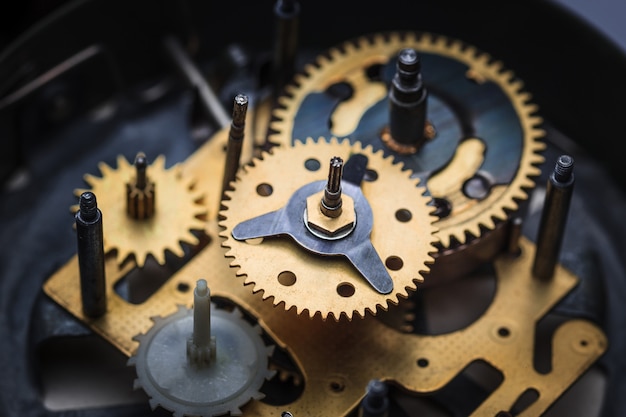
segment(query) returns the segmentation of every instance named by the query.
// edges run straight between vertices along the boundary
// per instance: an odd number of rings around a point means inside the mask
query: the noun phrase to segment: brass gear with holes
[[[147,174],[151,182],[155,183],[156,188],[155,199],[155,214],[148,219],[136,220],[128,215],[126,209],[126,184],[134,178],[137,169],[121,154],[117,159],[117,168],[112,167],[101,161],[98,166],[102,176],[98,177],[90,174],[85,174],[84,179],[96,196],[98,205],[103,214],[104,253],[115,250],[118,263],[122,264],[132,255],[138,267],[142,267],[150,254],[162,266],[166,261],[165,254],[167,250],[180,258],[184,256],[183,243],[194,245],[199,244],[199,238],[193,234],[192,230],[201,231],[205,229],[205,221],[200,219],[208,210],[201,204],[202,196],[193,190],[194,181],[183,176],[181,168],[178,164],[166,169],[164,156],[159,156],[147,167]],[[73,194],[79,196],[87,189],[76,189]],[[74,213],[78,207],[73,205],[71,209]]]
[[[273,305],[282,304],[287,311],[295,307],[298,314],[308,312],[309,317],[321,316],[325,320],[329,315],[338,320],[343,316],[351,320],[354,314],[364,317],[366,313],[376,314],[379,309],[388,310],[389,303],[397,304],[400,298],[406,298],[411,290],[415,290],[434,260],[436,236],[435,220],[424,187],[418,186],[419,180],[410,178],[411,172],[383,155],[357,143],[352,144],[347,140],[309,138],[306,143],[298,143],[291,147],[278,147],[243,169],[223,203],[225,209],[220,212],[223,242],[222,246],[229,248],[225,256],[234,258],[230,267],[239,267],[237,275],[246,277],[243,283],[253,285],[253,292],[263,291],[263,299],[273,298]],[[231,232],[240,222],[280,209],[300,187],[326,178],[328,172],[318,166],[318,170],[309,170],[305,166],[309,160],[323,162],[335,155],[346,159],[357,152],[368,157],[368,169],[375,173],[376,180],[362,182],[361,189],[371,208],[373,219],[370,239],[382,261],[397,260],[395,265],[386,267],[393,282],[393,291],[385,295],[376,291],[345,258],[324,256],[309,252],[287,237],[267,238],[260,242],[240,241],[233,238]],[[398,219],[400,210],[410,218]],[[291,280],[283,279],[286,273]]]
[[[456,144],[456,152],[443,164],[422,177],[432,197],[449,201],[452,208],[450,214],[437,222],[442,252],[465,245],[493,230],[513,212],[519,209],[519,203],[528,198],[528,191],[535,186],[534,178],[540,174],[538,166],[544,161],[541,151],[546,147],[541,139],[545,133],[539,126],[543,121],[536,113],[538,107],[530,102],[531,95],[523,91],[523,83],[499,62],[494,60],[487,54],[457,40],[434,34],[415,32],[388,32],[365,36],[348,41],[321,54],[299,74],[295,76],[293,84],[287,86],[285,95],[278,99],[279,105],[274,109],[268,140],[274,144],[285,146],[304,139],[296,132],[300,129],[311,134],[307,126],[298,127],[298,123],[305,124],[314,121],[318,126],[328,122],[330,135],[340,138],[346,137],[369,144],[354,134],[360,123],[372,123],[374,106],[385,101],[388,89],[384,82],[368,78],[368,69],[378,65],[388,65],[402,48],[413,48],[420,54],[464,66],[461,76],[474,86],[483,86],[497,92],[511,110],[511,119],[517,119],[520,134],[516,145],[520,153],[512,156],[517,166],[505,181],[495,184],[486,198],[470,198],[464,194],[462,187],[465,182],[481,169],[481,165],[489,154],[482,140],[466,136]],[[340,83],[349,84],[353,90],[350,97],[336,105],[327,105],[325,114],[314,111],[299,118],[304,104],[316,99],[330,87]],[[427,64],[422,60],[422,71],[427,90],[438,74],[429,77]],[[433,134],[435,138],[427,142],[421,152],[432,143],[442,141],[440,127],[435,122]],[[491,153],[491,161],[498,160],[498,153]],[[436,85],[432,85],[433,96],[437,96]],[[380,138],[375,138],[380,144],[379,148],[385,149]],[[442,85],[450,80],[440,80]],[[503,150],[509,145],[502,143]]]

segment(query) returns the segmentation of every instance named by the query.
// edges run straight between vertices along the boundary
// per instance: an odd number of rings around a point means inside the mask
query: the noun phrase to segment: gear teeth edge
[[[155,399],[151,397],[148,400],[150,406],[152,411],[153,411],[160,405],[158,401]]]
[[[106,163],[102,161],[97,164],[98,170],[99,170],[101,174],[101,178],[102,178],[107,175],[112,173],[113,172],[113,168],[111,167]]]

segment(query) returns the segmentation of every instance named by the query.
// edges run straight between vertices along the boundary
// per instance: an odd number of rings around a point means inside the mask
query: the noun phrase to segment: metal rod
[[[330,161],[328,180],[324,191],[324,195],[320,203],[320,209],[324,215],[335,218],[342,214],[341,208],[342,204],[342,200],[341,181],[343,169],[343,162],[342,158],[335,156]]]
[[[520,254],[520,249],[519,240],[522,234],[522,229],[523,221],[521,217],[516,216],[510,220],[508,225],[509,229],[507,252],[511,255],[516,256]]]
[[[422,81],[421,70],[421,61],[415,49],[407,48],[399,52],[396,67],[396,73],[392,81],[389,97],[389,130],[392,140],[401,145],[410,145],[417,150],[422,146],[425,140],[424,130],[426,126],[427,92]]]
[[[240,167],[241,161],[241,154],[243,143],[245,127],[245,122],[248,105],[248,97],[243,94],[238,94],[234,99],[233,115],[229,135],[227,146],[227,151],[223,177],[221,197],[223,200],[226,191],[231,189],[230,183],[236,179],[236,175]]]
[[[274,85],[274,98],[278,97],[281,93],[283,88],[295,73],[295,69],[296,55],[298,46],[300,3],[296,0],[277,0],[274,7],[275,22],[276,26],[274,45],[273,67]]]
[[[145,189],[147,182],[147,177],[146,173],[147,165],[147,160],[146,156],[143,152],[139,152],[136,156],[134,163],[136,170],[136,187],[141,190]]]
[[[216,94],[210,87],[205,79],[179,42],[176,38],[170,36],[164,39],[165,48],[173,63],[190,86],[195,89],[203,109],[207,117],[215,123],[218,129],[226,127],[231,122],[228,114],[220,102]]]
[[[193,341],[196,346],[209,346],[211,335],[210,302],[211,304],[210,292],[206,280],[201,279],[196,282],[196,287],[194,291],[194,304],[193,308],[194,314],[193,329]]]
[[[558,159],[555,167],[548,180],[545,199],[538,231],[536,252],[532,269],[533,276],[540,279],[548,279],[552,277],[558,260],[575,179],[573,174],[574,160],[570,155],[561,155]]]
[[[205,279],[198,279],[194,291],[193,318],[193,330],[192,337],[187,340],[187,348],[186,350],[188,363],[192,366],[198,368],[208,367],[216,361],[216,337],[211,335],[211,301],[210,290]]]
[[[106,311],[107,306],[105,276],[105,269],[103,239],[102,214],[98,208],[95,194],[89,191],[81,194],[79,201],[79,209],[75,216],[77,236],[77,251],[83,312],[86,316],[94,318],[102,316]]]

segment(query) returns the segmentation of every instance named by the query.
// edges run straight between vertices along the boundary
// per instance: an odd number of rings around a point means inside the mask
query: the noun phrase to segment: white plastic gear
[[[209,417],[227,414],[234,415],[241,415],[241,407],[250,401],[262,399],[265,395],[259,391],[264,382],[274,376],[275,371],[269,369],[269,358],[275,346],[266,346],[261,336],[262,330],[258,324],[253,326],[243,319],[240,311],[236,308],[231,311],[218,308],[211,303],[211,333],[216,339],[216,361],[205,368],[198,368],[188,365],[186,351],[187,340],[193,333],[193,310],[180,305],[176,312],[166,317],[152,317],[154,324],[146,333],[133,337],[139,344],[137,351],[128,361],[128,365],[136,367],[137,377],[134,384],[135,389],[142,388],[149,397],[150,406],[154,410],[159,406],[172,412],[174,417],[192,416],[197,417]]]
[[[102,175],[98,177],[88,173],[83,177],[90,186],[90,190],[96,195],[98,206],[103,214],[104,249],[106,253],[116,250],[118,264],[123,263],[129,256],[134,255],[137,266],[142,267],[150,254],[161,265],[165,264],[165,251],[169,251],[179,257],[185,256],[181,242],[196,246],[200,241],[191,231],[205,229],[205,222],[199,218],[207,213],[206,207],[200,203],[203,196],[193,189],[194,179],[183,177],[181,167],[177,164],[166,170],[164,156],[159,156],[147,167],[147,175],[150,181],[155,183],[155,213],[150,219],[136,220],[126,214],[126,184],[135,176],[136,168],[121,154],[117,159],[117,168],[113,168],[103,162],[98,165]],[[73,193],[78,196],[87,189],[77,189]],[[72,211],[76,212],[78,205],[72,207]]]
[[[282,304],[287,311],[294,307],[299,315],[306,311],[311,318],[319,314],[324,321],[330,315],[337,321],[343,316],[350,320],[355,314],[364,318],[367,312],[373,315],[404,298],[422,282],[434,260],[433,255],[437,241],[436,228],[433,224],[437,219],[432,213],[433,209],[418,179],[411,178],[411,171],[394,162],[392,157],[383,157],[382,151],[373,152],[371,147],[363,148],[360,143],[351,144],[348,140],[309,138],[306,143],[297,143],[292,147],[277,147],[249,166],[245,166],[223,204],[227,208],[220,212],[221,237],[226,239],[221,245],[230,249],[225,256],[234,258],[230,266],[239,268],[236,275],[245,276],[244,284],[254,284],[253,292],[263,291],[263,299],[273,298],[273,305]],[[346,160],[354,153],[361,153],[368,157],[368,168],[378,173],[375,181],[363,181],[361,189],[371,208],[373,217],[370,240],[388,271],[393,282],[393,290],[388,294],[381,294],[372,287],[348,260],[341,256],[325,256],[308,252],[291,239],[267,238],[261,243],[235,240],[230,233],[238,224],[251,218],[277,210],[286,205],[293,194],[302,186],[327,178],[328,169],[309,170],[306,165],[309,161],[325,161],[327,157],[338,156]],[[272,188],[269,196],[264,190]],[[399,218],[404,212],[406,219]]]

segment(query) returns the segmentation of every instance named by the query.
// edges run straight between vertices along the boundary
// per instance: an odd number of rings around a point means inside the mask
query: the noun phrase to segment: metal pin
[[[507,251],[510,255],[515,256],[519,255],[520,249],[519,240],[522,234],[522,229],[523,221],[521,217],[513,217],[509,222],[509,233],[508,240]]]
[[[359,417],[384,417],[388,416],[389,407],[388,390],[387,385],[382,381],[375,379],[369,381],[366,390],[366,394],[361,403],[358,413]]]
[[[203,279],[198,279],[194,291],[193,320],[193,332],[192,336],[187,342],[187,357],[190,364],[196,367],[202,367],[210,365],[216,358],[216,341],[214,336],[211,336],[211,304],[210,291],[207,284],[207,281]]]
[[[86,316],[94,318],[102,316],[106,311],[107,306],[105,276],[105,269],[103,239],[102,214],[98,208],[95,194],[91,192],[83,192],[79,199],[79,209],[76,213],[75,220],[77,235],[77,254],[78,258],[82,304],[83,312]]]
[[[147,180],[146,171],[147,165],[147,160],[146,156],[143,152],[139,152],[136,156],[134,163],[136,170],[136,182],[135,184],[137,188],[143,190],[146,186]]]
[[[148,162],[146,156],[143,152],[138,152],[134,162],[136,173],[135,181],[131,181],[126,184],[127,214],[132,218],[138,220],[144,220],[153,216],[155,211],[155,184],[149,181],[147,174],[147,170]]]
[[[410,146],[418,150],[423,144],[426,138],[424,132],[426,125],[427,91],[422,81],[421,70],[421,62],[418,54],[414,49],[406,48],[399,52],[396,67],[396,73],[393,79],[389,93],[389,130],[392,140],[401,145]]]
[[[343,168],[343,162],[342,158],[336,156],[331,158],[329,172],[328,181],[324,191],[324,195],[320,203],[320,209],[324,215],[335,218],[341,215],[342,211],[342,201],[341,196],[342,192],[341,187],[341,183]]]
[[[236,180],[236,175],[240,167],[241,154],[244,136],[245,125],[248,103],[248,96],[239,93],[234,99],[234,103],[233,112],[227,147],[227,151],[222,186],[221,198],[225,198],[225,191],[231,190],[230,182]]]
[[[558,159],[554,169],[548,181],[544,203],[538,231],[536,252],[532,269],[533,276],[540,279],[547,279],[552,278],[558,259],[574,185],[574,159],[568,155],[561,155]]]
[[[297,0],[277,0],[274,7],[274,11],[276,26],[274,44],[273,69],[274,83],[274,98],[278,97],[281,93],[284,86],[291,78],[294,74],[297,49],[298,45],[300,4]]]

